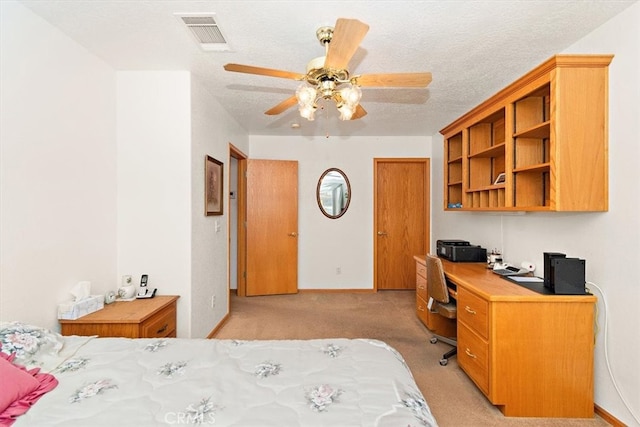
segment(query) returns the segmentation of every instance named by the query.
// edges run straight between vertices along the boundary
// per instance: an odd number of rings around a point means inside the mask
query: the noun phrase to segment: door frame
[[[373,173],[373,234],[372,232],[373,240],[373,291],[378,292],[378,267],[377,263],[378,247],[378,240],[377,236],[378,224],[377,212],[378,194],[377,190],[378,172],[378,164],[391,162],[395,163],[410,162],[421,162],[425,164],[428,172],[425,176],[425,191],[428,192],[424,195],[425,199],[426,222],[425,231],[425,246],[428,251],[430,247],[431,213],[431,158],[427,157],[418,157],[414,158],[374,158]]]
[[[248,156],[229,142],[229,157],[237,160],[237,185],[238,185],[236,197],[237,203],[237,227],[236,231],[237,239],[237,296],[246,296],[246,211],[247,183],[246,178],[247,162]],[[231,241],[231,235],[230,231],[231,223],[230,219],[227,223],[229,240],[227,250],[227,280],[229,292],[231,292],[230,264],[231,254],[230,255]],[[227,206],[231,206],[230,199]]]

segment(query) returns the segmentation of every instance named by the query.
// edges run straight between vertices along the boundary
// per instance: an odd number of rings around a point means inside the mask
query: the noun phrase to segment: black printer
[[[487,262],[487,250],[479,246],[471,245],[468,241],[460,240],[437,240],[437,255],[450,261],[455,262]]]

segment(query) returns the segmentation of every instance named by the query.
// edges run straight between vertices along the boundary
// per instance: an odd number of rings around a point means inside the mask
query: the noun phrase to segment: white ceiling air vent
[[[188,29],[202,49],[206,51],[226,51],[230,50],[228,45],[214,17],[214,14],[175,14]]]

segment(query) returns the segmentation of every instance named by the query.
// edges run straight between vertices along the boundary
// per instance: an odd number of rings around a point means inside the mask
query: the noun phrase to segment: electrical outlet
[[[212,295],[211,298],[211,307],[212,309],[215,308],[216,299],[215,295]]]
[[[337,275],[341,274],[341,267],[336,267],[336,273]]]

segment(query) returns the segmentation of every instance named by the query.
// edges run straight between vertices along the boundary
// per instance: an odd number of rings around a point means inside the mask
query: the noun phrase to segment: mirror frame
[[[318,206],[323,215],[331,219],[335,219],[339,218],[345,214],[348,209],[350,205],[351,197],[351,189],[349,180],[346,174],[341,170],[337,168],[329,168],[323,172],[318,181],[316,191],[316,197]],[[340,174],[344,179],[346,184],[348,194],[347,203],[339,214],[335,215],[331,215],[325,211],[322,205],[320,198],[320,190],[323,179],[331,172],[336,172]]]

